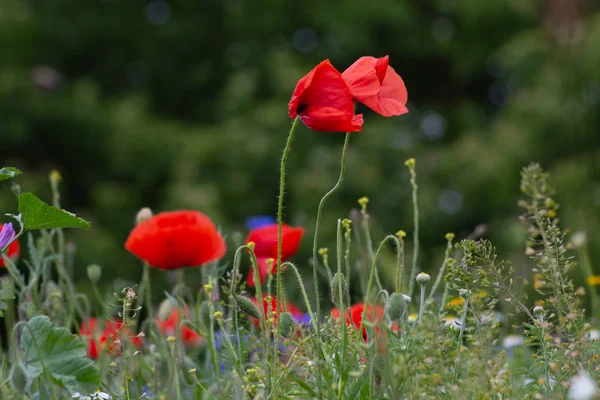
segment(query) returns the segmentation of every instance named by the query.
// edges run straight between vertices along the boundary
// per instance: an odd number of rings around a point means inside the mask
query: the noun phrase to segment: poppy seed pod
[[[407,303],[405,299],[406,296],[400,293],[393,293],[389,298],[386,305],[386,308],[388,315],[392,321],[397,321],[403,318],[406,313],[407,307]]]
[[[330,283],[330,296],[331,300],[335,305],[339,307],[347,293],[347,283],[345,277],[342,273],[336,272],[333,277]],[[340,284],[342,289],[341,292],[341,299],[340,296]]]
[[[295,324],[294,319],[289,312],[284,312],[279,315],[279,326],[281,335],[285,338],[289,338],[295,330]]]
[[[252,301],[246,297],[242,296],[236,296],[235,299],[237,306],[241,312],[253,318],[260,319],[261,317],[258,309]]]

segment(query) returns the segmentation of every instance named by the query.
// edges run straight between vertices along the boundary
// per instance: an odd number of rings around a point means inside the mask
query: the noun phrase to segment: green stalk
[[[419,214],[417,196],[418,188],[416,180],[415,164],[415,160],[411,158],[404,163],[408,168],[411,176],[410,181],[412,189],[413,221],[414,225],[413,238],[413,252],[411,272],[409,280],[409,291],[408,295],[412,298],[417,267],[419,248]]]
[[[452,241],[454,237],[454,234],[450,233],[446,234],[447,244],[445,255],[445,257],[439,271],[434,284],[426,301],[430,301],[433,297],[444,277],[445,271],[452,253]],[[445,301],[445,295],[444,298]],[[443,302],[442,305],[443,307]]]
[[[345,370],[345,363],[348,343],[347,326],[345,322],[345,314],[344,295],[343,291],[342,280],[340,279],[338,283],[338,288],[331,288],[331,290],[338,290],[339,300],[340,304],[338,305],[342,322],[342,330],[341,355],[341,366],[342,370]],[[338,219],[337,228],[337,271],[340,277],[342,274],[343,253],[342,236],[342,227],[341,220]],[[345,383],[342,379],[343,375],[341,373],[338,392],[338,400],[342,399]]]
[[[347,151],[351,133],[346,133],[345,141],[343,147],[342,153],[340,174],[337,182],[331,190],[324,195],[319,204],[317,214],[313,244],[313,277],[316,302],[316,316],[319,321],[321,316],[320,298],[318,286],[319,285],[318,272],[318,260],[317,256],[318,252],[318,237],[322,216],[323,207],[326,201],[341,185],[343,181],[346,167],[346,161]],[[320,330],[316,328],[316,342],[317,346],[316,351],[319,360],[317,360],[317,371],[319,390],[319,399],[323,399],[321,368],[320,364],[321,350],[321,345]]]

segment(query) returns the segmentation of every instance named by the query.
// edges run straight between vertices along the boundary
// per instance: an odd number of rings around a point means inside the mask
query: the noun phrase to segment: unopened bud
[[[402,239],[407,236],[406,232],[403,230],[399,230],[396,234],[397,237],[401,239]]]
[[[52,170],[49,175],[49,179],[52,185],[55,187],[62,181],[62,177],[58,170]]]
[[[386,308],[388,315],[392,321],[397,321],[403,318],[406,312],[407,308],[407,303],[405,297],[409,297],[399,293],[393,293],[389,298],[386,305]]]
[[[17,393],[24,394],[28,385],[28,381],[27,374],[24,367],[21,363],[15,363],[11,369],[10,374],[10,380],[11,386]]]
[[[416,280],[420,285],[425,285],[429,283],[431,278],[429,274],[421,272],[417,275]]]
[[[369,201],[368,197],[365,196],[358,199],[358,203],[363,209],[366,208],[367,205]]]
[[[445,235],[445,239],[448,241],[450,241],[454,239],[455,238],[455,234],[450,232]]]
[[[533,308],[533,313],[538,316],[543,316],[545,312],[544,308],[541,306],[537,306]]]
[[[342,304],[347,292],[347,283],[345,277],[342,273],[336,272],[333,277],[330,283],[330,297],[333,303],[338,307]],[[341,297],[340,299],[340,285],[341,287]]]
[[[246,297],[242,296],[236,296],[235,301],[240,311],[248,316],[253,318],[260,319],[261,316],[257,307],[251,300]]]
[[[164,299],[166,300],[162,301],[158,308],[158,315],[159,319],[164,321],[168,320],[172,313],[175,306],[174,302],[173,301],[169,299]]]
[[[411,304],[412,300],[410,296],[404,294],[402,295],[406,303],[407,304]]]
[[[405,161],[404,165],[410,169],[413,169],[415,167],[416,163],[416,162],[415,158],[410,158]]]
[[[152,218],[153,217],[153,213],[151,209],[147,207],[144,207],[139,210],[136,216],[136,224],[140,224]]]
[[[208,301],[203,301],[200,305],[199,312],[200,322],[203,326],[206,329],[210,329],[210,322],[212,318],[211,312],[210,309],[210,305]]]
[[[95,284],[96,283],[100,280],[102,273],[102,269],[99,265],[95,264],[92,264],[87,267],[87,274],[88,278],[91,282]]]
[[[279,315],[279,327],[281,335],[285,338],[289,338],[295,330],[295,324],[294,320],[292,316],[289,312],[284,312]]]

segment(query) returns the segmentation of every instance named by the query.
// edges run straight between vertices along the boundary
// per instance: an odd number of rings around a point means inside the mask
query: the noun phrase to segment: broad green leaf
[[[41,229],[64,228],[80,228],[89,229],[91,225],[90,222],[78,217],[74,214],[46,204],[32,193],[21,193],[18,198],[19,207],[18,208],[21,215],[21,220],[24,225],[25,229]]]
[[[13,178],[17,176],[18,175],[22,174],[22,172],[16,168],[12,167],[2,167],[4,168],[0,168],[0,181],[1,181]]]
[[[70,333],[66,328],[54,327],[47,316],[36,316],[25,325],[21,335],[20,344],[24,354],[25,370],[30,381],[49,373],[54,382],[72,392],[91,393],[99,387],[100,381],[99,373],[95,366],[93,361],[86,356],[86,349],[81,339],[77,336]]]

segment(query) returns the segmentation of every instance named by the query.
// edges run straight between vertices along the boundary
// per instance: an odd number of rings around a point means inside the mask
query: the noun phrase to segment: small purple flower
[[[6,247],[11,243],[12,243],[16,235],[16,234],[12,225],[12,223],[7,223],[9,224],[4,224],[0,230],[0,250]]]

